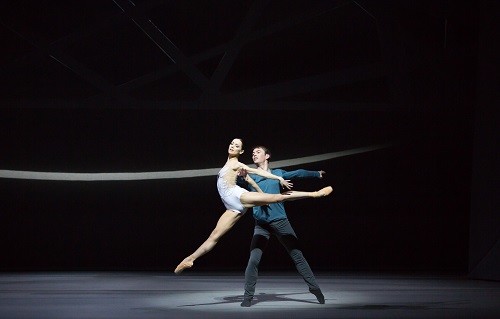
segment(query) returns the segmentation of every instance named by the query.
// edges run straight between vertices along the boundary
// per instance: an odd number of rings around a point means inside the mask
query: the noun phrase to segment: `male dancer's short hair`
[[[255,145],[252,149],[252,151],[256,149],[257,148],[262,148],[260,149],[264,150],[265,154],[269,155],[269,159],[271,157],[271,153],[270,149],[264,146],[260,145],[256,146]]]

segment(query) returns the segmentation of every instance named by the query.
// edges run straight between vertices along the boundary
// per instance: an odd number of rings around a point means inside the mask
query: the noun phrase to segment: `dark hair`
[[[236,137],[237,138],[233,138],[234,141],[234,139],[238,139],[241,141],[242,147],[242,151],[243,149],[244,142],[242,138]]]
[[[254,146],[252,149],[252,151],[256,149],[257,148],[261,148],[265,153],[265,154],[269,155],[269,159],[271,157],[271,153],[270,149],[266,147],[261,145],[256,145],[258,146]]]

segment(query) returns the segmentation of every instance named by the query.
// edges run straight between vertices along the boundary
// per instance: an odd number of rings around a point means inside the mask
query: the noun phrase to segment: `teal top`
[[[259,206],[253,207],[253,215],[257,223],[269,223],[277,220],[286,219],[287,217],[283,202],[278,203],[274,203],[263,206]],[[280,169],[271,169],[270,172],[275,175],[283,177],[286,180],[290,180],[304,178],[319,178],[321,174],[317,171],[309,171],[301,169],[287,172],[287,171]],[[267,193],[276,194],[281,193],[281,186],[278,180],[270,179],[254,174],[250,174],[250,177],[256,182],[263,192]],[[248,185],[252,191],[257,191],[249,185]]]

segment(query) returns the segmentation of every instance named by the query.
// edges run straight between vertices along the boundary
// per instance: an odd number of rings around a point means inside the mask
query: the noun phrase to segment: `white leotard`
[[[229,185],[227,181],[223,178],[229,168],[228,166],[224,166],[218,173],[217,184],[217,188],[222,201],[225,206],[227,210],[230,210],[240,214],[244,214],[247,209],[241,203],[240,198],[242,194],[249,191],[238,186],[235,181],[234,185]]]

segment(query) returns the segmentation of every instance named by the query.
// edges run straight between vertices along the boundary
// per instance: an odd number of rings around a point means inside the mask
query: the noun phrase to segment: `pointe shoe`
[[[188,268],[191,268],[193,266],[193,262],[189,261],[188,260],[187,262],[185,258],[176,268],[174,271],[175,274],[179,274],[183,271]]]
[[[317,194],[318,196],[316,197],[324,197],[329,195],[333,190],[334,189],[330,186],[326,187],[318,191],[317,190]]]

